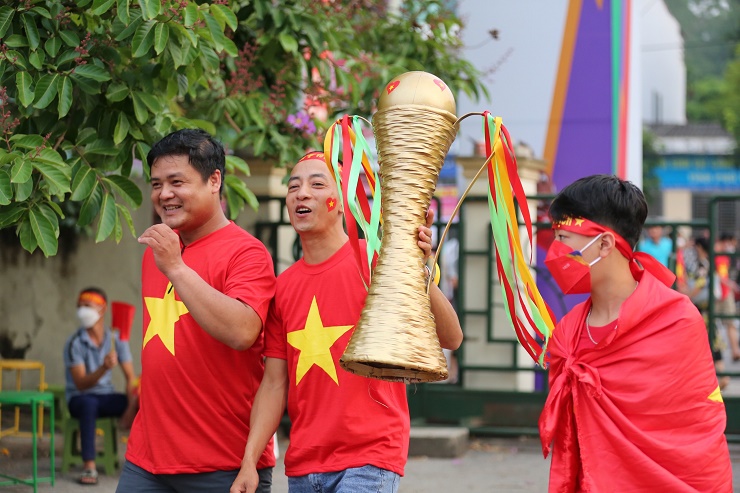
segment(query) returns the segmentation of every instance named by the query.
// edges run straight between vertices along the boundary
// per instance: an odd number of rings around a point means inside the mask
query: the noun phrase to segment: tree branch
[[[224,115],[231,127],[237,132],[241,135],[242,131],[233,119],[230,114],[227,110],[224,110]]]

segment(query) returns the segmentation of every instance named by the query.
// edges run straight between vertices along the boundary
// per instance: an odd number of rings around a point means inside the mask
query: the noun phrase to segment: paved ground
[[[539,443],[535,438],[503,439],[497,438],[472,438],[468,452],[463,457],[454,459],[436,459],[421,457],[410,458],[400,488],[399,493],[434,493],[438,492],[501,493],[546,492],[549,462],[542,459]],[[28,439],[6,437],[0,440],[0,451],[4,450],[10,455],[0,454],[0,472],[16,474],[31,471],[31,461],[28,457]],[[39,492],[72,493],[91,491],[102,493],[114,493],[117,483],[117,477],[101,476],[98,487],[92,488],[78,485],[75,481],[77,470],[64,477],[58,477],[54,488],[47,484],[39,486]],[[273,493],[287,493],[287,486],[282,461],[279,462],[274,475]],[[740,478],[740,444],[730,444],[735,478]],[[41,460],[40,474],[49,474],[48,451],[48,442],[44,441],[42,447],[44,456]],[[11,493],[32,491],[29,486],[0,487],[0,491]],[[281,440],[282,451],[288,443]],[[740,485],[736,485],[735,492],[740,493]],[[57,457],[57,467],[61,463]]]

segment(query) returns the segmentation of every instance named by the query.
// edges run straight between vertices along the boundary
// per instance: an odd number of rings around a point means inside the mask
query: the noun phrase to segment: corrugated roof
[[[733,138],[730,134],[717,123],[689,123],[685,125],[671,125],[657,124],[647,125],[648,130],[657,137],[714,137]]]

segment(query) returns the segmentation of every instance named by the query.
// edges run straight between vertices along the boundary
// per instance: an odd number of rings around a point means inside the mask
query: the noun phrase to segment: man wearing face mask
[[[686,296],[670,289],[675,276],[650,255],[634,251],[648,210],[642,192],[631,183],[610,175],[595,175],[578,180],[564,189],[553,201],[550,210],[555,239],[544,262],[564,293],[589,293],[589,299],[573,308],[558,324],[549,345],[549,393],[539,424],[544,456],[552,451],[549,492],[631,491],[637,492],[732,492],[732,473],[725,433],[726,415],[713,364],[705,326],[700,313]]]
[[[64,357],[66,381],[66,399],[71,416],[78,419],[80,423],[81,454],[83,459],[83,471],[79,479],[80,484],[92,485],[97,484],[95,437],[95,422],[98,417],[120,416],[125,412],[129,403],[129,397],[134,391],[134,373],[131,353],[128,343],[119,340],[117,334],[104,325],[104,317],[107,306],[107,298],[105,292],[99,288],[91,287],[81,291],[78,300],[77,316],[80,327],[66,342],[64,348]],[[116,393],[111,380],[111,369],[119,364],[126,379],[127,394]]]

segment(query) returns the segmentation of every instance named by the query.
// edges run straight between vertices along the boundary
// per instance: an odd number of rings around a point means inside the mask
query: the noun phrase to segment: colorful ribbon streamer
[[[554,329],[554,316],[540,294],[523,254],[519,233],[519,228],[514,198],[519,205],[531,246],[533,237],[531,220],[525,195],[518,175],[516,161],[511,139],[500,118],[491,116],[487,110],[484,114],[485,151],[489,158],[487,167],[489,187],[487,192],[496,257],[497,271],[503,294],[507,314],[512,322],[518,340],[530,356],[542,367],[546,367],[546,357],[547,345]],[[543,338],[542,346],[533,336],[534,331]]]
[[[334,123],[327,132],[324,142],[324,152],[328,165],[336,180],[346,216],[347,233],[359,267],[361,276],[366,287],[370,284],[372,274],[380,249],[382,233],[381,228],[381,191],[378,176],[369,161],[370,148],[362,133],[359,116],[352,116],[350,126],[350,117],[345,115],[342,119]],[[359,239],[358,224],[366,241],[366,262],[362,257]],[[361,177],[364,174],[373,198],[372,207],[368,200],[368,195]],[[339,165],[341,153],[343,165]]]

